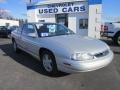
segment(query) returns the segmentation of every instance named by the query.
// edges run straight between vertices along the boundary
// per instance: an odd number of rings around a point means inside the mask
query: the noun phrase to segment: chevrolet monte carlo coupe
[[[18,51],[22,50],[30,54],[34,57],[41,61],[43,67],[45,71],[49,74],[55,74],[59,71],[67,72],[67,73],[86,72],[96,70],[104,67],[108,65],[112,60],[114,55],[113,54],[113,53],[108,46],[108,45],[103,42],[99,40],[94,39],[87,37],[83,37],[74,33],[66,27],[60,24],[52,23],[28,23],[23,25],[17,30],[15,30],[13,31],[11,37],[12,35],[13,48],[15,52],[20,52]]]

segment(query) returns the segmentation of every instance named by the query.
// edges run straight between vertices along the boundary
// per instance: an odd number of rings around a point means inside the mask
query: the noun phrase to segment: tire
[[[116,44],[120,46],[120,33],[117,33],[114,38],[115,39],[113,39]]]
[[[20,51],[20,50],[17,46],[17,42],[16,44],[15,40],[12,41],[13,45],[13,49],[15,53],[19,53]]]
[[[58,72],[57,66],[55,58],[55,56],[49,51],[46,50],[42,52],[41,57],[42,64],[43,68],[47,74],[52,75],[56,75]]]

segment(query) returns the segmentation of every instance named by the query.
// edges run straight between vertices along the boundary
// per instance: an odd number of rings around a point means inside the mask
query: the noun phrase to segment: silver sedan
[[[28,23],[26,24],[25,24],[17,30],[13,31],[11,36],[12,36],[13,47],[15,52],[20,52],[18,51],[22,50],[30,54],[42,62],[43,67],[46,72],[50,74],[56,74],[59,70],[65,72],[69,73],[82,72],[86,72],[96,70],[104,67],[108,65],[112,60],[114,55],[113,54],[108,45],[103,42],[99,40],[87,37],[83,37],[74,33],[66,27],[60,24],[50,23]]]

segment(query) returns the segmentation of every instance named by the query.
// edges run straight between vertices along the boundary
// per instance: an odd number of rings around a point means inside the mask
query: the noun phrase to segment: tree
[[[0,7],[0,18],[3,19],[10,19],[10,20],[14,18],[10,15],[10,11],[9,10],[1,9]]]

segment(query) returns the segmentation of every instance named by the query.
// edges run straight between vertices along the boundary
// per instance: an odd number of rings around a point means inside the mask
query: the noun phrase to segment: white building
[[[0,26],[19,26],[19,21],[13,20],[1,19],[0,20]]]
[[[28,22],[54,22],[64,24],[69,28],[74,31],[74,32],[83,36],[89,36],[95,38],[100,38],[101,20],[102,0],[44,0],[39,2],[30,4],[27,6],[27,10]]]

